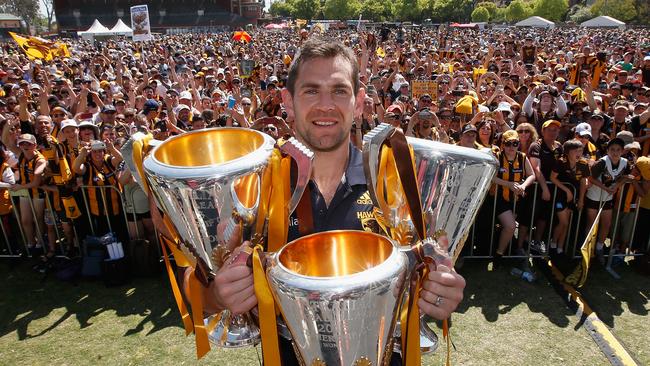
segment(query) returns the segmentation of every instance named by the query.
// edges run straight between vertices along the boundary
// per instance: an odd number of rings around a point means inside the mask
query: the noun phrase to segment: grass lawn
[[[132,365],[155,364],[258,365],[255,349],[233,350],[213,350],[201,361],[196,361],[192,335],[185,338],[166,278],[134,279],[129,285],[108,289],[99,281],[81,281],[76,285],[60,282],[53,278],[42,281],[40,275],[31,271],[27,262],[14,268],[5,260],[0,265],[0,365]],[[532,285],[511,276],[508,268],[495,272],[488,272],[484,261],[467,261],[462,272],[468,281],[465,299],[452,322],[452,338],[457,349],[452,355],[452,364],[462,365],[607,365],[606,359],[586,332],[577,326],[577,319],[543,278]],[[616,283],[603,273],[594,272],[584,292],[588,302],[642,364],[650,364],[647,343],[650,324],[647,320],[649,281],[626,271],[620,271],[624,279]],[[443,364],[444,352],[438,351],[435,355],[424,358],[424,365]]]

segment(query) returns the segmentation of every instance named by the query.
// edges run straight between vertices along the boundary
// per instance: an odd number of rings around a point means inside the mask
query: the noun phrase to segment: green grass
[[[42,282],[40,275],[33,273],[26,262],[13,269],[6,261],[0,263],[0,365],[167,365],[190,364],[221,365],[258,365],[255,349],[233,350],[214,350],[200,361],[196,361],[192,335],[185,338],[166,278],[134,279],[129,285],[108,289],[99,281],[80,281],[78,285],[63,283],[51,277]],[[468,281],[465,299],[452,322],[452,338],[457,349],[452,355],[452,363],[458,365],[604,365],[609,363],[585,331],[578,327],[578,320],[544,279],[531,284],[510,276],[507,269],[489,273],[483,261],[467,261],[463,273]],[[589,291],[584,291],[588,301],[642,364],[650,364],[647,343],[650,324],[647,320],[649,286],[647,279],[635,275],[630,271],[620,271],[624,279],[616,283],[605,274],[594,271],[587,284]],[[424,358],[423,363],[429,365],[443,364],[444,352],[438,351],[435,355]]]

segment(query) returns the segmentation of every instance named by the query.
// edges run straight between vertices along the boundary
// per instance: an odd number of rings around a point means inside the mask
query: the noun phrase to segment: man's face
[[[52,129],[52,123],[50,119],[48,118],[38,118],[35,125],[36,129],[38,135],[43,136],[50,134]]]
[[[79,129],[79,137],[81,141],[88,142],[94,139],[94,133],[93,129],[88,127],[84,127]]]
[[[65,140],[74,140],[77,136],[77,128],[71,127],[66,127],[62,132],[63,136],[67,139]]]
[[[620,107],[615,109],[615,120],[621,122],[619,121],[624,121],[628,114],[628,110],[624,108],[620,108]]]
[[[361,115],[366,92],[361,88],[355,95],[352,79],[352,66],[341,58],[336,58],[319,58],[307,61],[300,66],[293,97],[286,88],[282,90],[282,96],[288,115],[294,118],[294,127],[298,138],[314,151],[332,151],[344,144],[348,143],[351,126],[355,116]]]
[[[178,119],[183,122],[188,122],[189,120],[189,110],[187,109],[183,109],[178,112]]]
[[[476,132],[467,132],[463,134],[462,134],[459,141],[461,146],[468,147],[474,147],[474,142],[475,144],[477,136]]]
[[[105,123],[113,124],[115,120],[116,111],[111,111],[110,112],[106,112],[101,114],[102,120]]]
[[[556,140],[559,135],[560,128],[555,125],[551,125],[543,129],[542,133],[545,140]]]

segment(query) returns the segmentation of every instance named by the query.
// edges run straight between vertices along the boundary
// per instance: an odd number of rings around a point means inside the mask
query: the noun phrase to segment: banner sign
[[[133,32],[133,41],[148,41],[153,39],[151,32],[150,25],[148,9],[148,5],[140,5],[131,7],[131,25]]]
[[[415,80],[411,82],[412,92],[412,96],[419,99],[421,95],[428,94],[434,99],[438,98],[437,97],[437,83],[433,81],[427,80]]]

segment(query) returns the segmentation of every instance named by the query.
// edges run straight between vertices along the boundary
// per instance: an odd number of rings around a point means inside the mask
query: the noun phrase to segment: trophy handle
[[[292,137],[280,145],[279,148],[281,152],[290,156],[295,161],[297,168],[297,177],[296,184],[289,203],[289,215],[291,215],[297,206],[309,182],[311,175],[312,163],[314,156],[313,152],[295,138]]]
[[[256,181],[256,189],[255,202],[251,207],[247,207],[243,204],[239,198],[236,190],[236,186],[239,180],[233,182],[230,186],[230,190],[234,208],[236,213],[239,217],[245,224],[250,225],[254,221],[257,210],[260,202],[261,190],[261,179],[257,173],[252,173]],[[248,179],[250,176],[239,178],[242,179]]]
[[[377,186],[384,183],[379,181],[378,168],[382,149],[384,145],[391,147],[402,188],[414,226],[420,239],[425,239],[425,230],[424,219],[413,158],[411,154],[407,140],[402,131],[386,123],[382,123],[364,136],[363,150],[364,166],[364,171],[369,182],[368,187],[370,197],[381,210],[391,224],[395,218],[391,216],[391,209],[383,197],[377,194]]]

